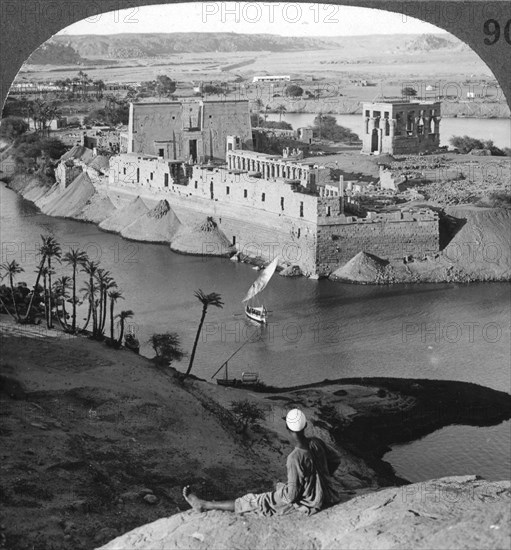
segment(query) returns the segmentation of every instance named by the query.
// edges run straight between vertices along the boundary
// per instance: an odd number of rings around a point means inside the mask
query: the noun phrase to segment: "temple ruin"
[[[439,148],[440,144],[440,132],[441,106],[440,102],[415,102],[401,101],[399,102],[376,102],[363,104],[363,111],[364,123],[362,136],[362,154],[413,154],[431,152]]]

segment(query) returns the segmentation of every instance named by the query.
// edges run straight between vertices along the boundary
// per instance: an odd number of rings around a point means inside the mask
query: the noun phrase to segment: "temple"
[[[385,102],[363,103],[363,112],[364,122],[362,138],[363,143],[362,154],[412,154],[432,152],[440,148],[440,115],[441,107],[439,102]]]
[[[130,103],[127,152],[158,156],[168,160],[197,163],[218,160],[225,161],[227,148],[227,136],[238,136],[238,146],[247,149],[252,149],[252,135],[248,100],[204,100],[187,100],[159,103]]]

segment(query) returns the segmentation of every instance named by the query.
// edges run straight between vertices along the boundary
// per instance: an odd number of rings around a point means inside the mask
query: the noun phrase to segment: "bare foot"
[[[184,498],[190,505],[195,511],[201,512],[205,511],[204,502],[203,500],[199,499],[196,495],[192,493],[189,486],[184,486],[182,493]]]

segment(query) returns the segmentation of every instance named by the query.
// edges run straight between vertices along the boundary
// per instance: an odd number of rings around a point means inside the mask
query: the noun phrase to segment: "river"
[[[505,119],[451,118],[443,117],[440,124],[440,142],[441,146],[448,146],[450,138],[454,136],[469,136],[477,139],[486,140],[492,140],[497,147],[511,147],[511,123],[509,118]],[[283,113],[282,120],[291,124],[294,130],[300,127],[312,126],[316,114],[312,113]],[[361,114],[355,115],[333,115],[337,120],[338,124],[351,130],[360,136],[362,135],[363,118]],[[279,115],[275,114],[268,114],[268,120],[279,120]]]
[[[112,273],[125,297],[118,308],[134,310],[133,327],[141,341],[143,354],[153,355],[147,339],[155,332],[175,331],[180,335],[184,350],[190,351],[201,312],[201,305],[193,294],[196,289],[220,293],[225,304],[223,308],[211,308],[208,312],[193,371],[198,376],[209,379],[221,364],[251,335],[250,340],[229,363],[230,375],[239,377],[242,371],[257,371],[265,383],[288,386],[342,377],[380,376],[458,380],[476,383],[511,393],[509,361],[509,286],[505,284],[455,284],[384,286],[363,286],[334,283],[326,280],[291,279],[275,276],[264,293],[265,302],[272,311],[269,326],[262,330],[245,320],[240,300],[258,274],[250,266],[216,258],[205,258],[173,254],[167,246],[135,243],[99,230],[95,225],[43,215],[33,205],[0,184],[2,262],[16,259],[26,270],[17,280],[33,284],[37,262],[36,253],[42,233],[53,233],[65,252],[72,246],[80,247]],[[430,435],[422,441],[395,448],[389,456],[398,473],[406,478],[427,479],[444,475],[476,473],[493,480],[509,477],[510,422],[491,428],[453,426]],[[414,446],[423,445],[418,452],[424,461],[417,463]],[[175,365],[181,371],[188,365],[186,359]],[[453,455],[459,458],[452,464]],[[57,273],[65,269],[57,266]]]

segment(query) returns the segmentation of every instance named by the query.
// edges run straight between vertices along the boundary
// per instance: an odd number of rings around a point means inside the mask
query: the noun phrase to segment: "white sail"
[[[273,261],[262,271],[256,280],[251,286],[242,302],[246,302],[255,296],[264,289],[270,280],[274,273],[276,269],[278,262],[278,257],[275,257]]]

